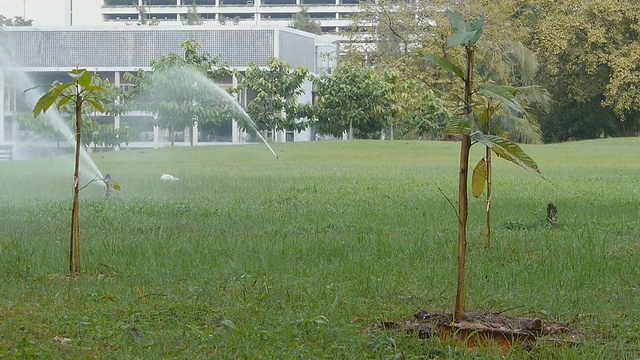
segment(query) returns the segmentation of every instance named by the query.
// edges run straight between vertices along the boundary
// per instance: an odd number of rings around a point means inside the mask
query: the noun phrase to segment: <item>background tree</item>
[[[535,32],[531,42],[531,47],[542,61],[541,78],[543,84],[553,94],[552,110],[547,114],[541,115],[542,127],[548,140],[565,140],[570,137],[589,138],[614,135],[636,136],[640,105],[640,95],[637,90],[640,86],[640,15],[640,3],[632,0],[610,1],[605,0],[573,1],[563,0],[557,1],[545,0],[536,3],[531,11],[536,15]]]
[[[454,116],[443,101],[421,80],[402,78],[397,71],[385,71],[385,79],[392,87],[392,114],[390,126],[390,138],[409,138],[414,139],[418,137],[433,138],[438,139],[444,135],[446,125]]]
[[[307,32],[315,34],[321,34],[322,31],[320,22],[312,19],[308,12],[308,7],[304,6],[300,7],[300,11],[293,16],[293,20],[289,23],[289,27]]]
[[[175,144],[175,131],[191,127],[195,119],[201,124],[209,123],[218,125],[225,119],[220,114],[220,106],[226,100],[212,89],[213,81],[217,80],[222,76],[230,74],[230,70],[225,64],[221,64],[221,56],[213,57],[209,54],[199,52],[201,46],[197,41],[190,39],[181,43],[180,47],[185,51],[183,57],[173,52],[151,63],[152,72],[146,72],[140,69],[136,74],[125,73],[124,77],[134,85],[132,89],[133,93],[128,95],[132,100],[134,108],[156,115],[159,126],[170,131],[171,145]]]
[[[186,24],[189,25],[201,25],[203,22],[202,18],[197,11],[197,6],[195,0],[193,0],[191,7],[188,10],[186,17]]]
[[[262,69],[256,63],[251,63],[245,74],[235,71],[238,78],[238,87],[235,92],[249,90],[257,96],[247,105],[247,112],[259,131],[273,131],[275,140],[275,132],[289,130],[302,131],[308,127],[308,121],[303,121],[310,116],[311,104],[299,104],[298,99],[304,92],[302,86],[309,73],[306,67],[300,66],[293,70],[288,63],[274,57],[269,59],[267,68]],[[246,129],[248,124],[240,124]]]
[[[324,74],[315,79],[317,92],[317,101],[314,112],[317,119],[317,128],[319,132],[339,137],[346,131],[349,139],[358,138],[368,138],[382,131],[389,125],[392,114],[392,86],[380,75],[372,70],[348,64],[342,64],[335,68],[332,74]]]
[[[0,15],[0,27],[5,26],[32,26],[33,20],[28,20],[21,16],[15,16],[14,19],[8,18],[2,15]]]

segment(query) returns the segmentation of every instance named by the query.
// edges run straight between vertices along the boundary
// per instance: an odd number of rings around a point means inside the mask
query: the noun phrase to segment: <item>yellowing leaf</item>
[[[117,191],[121,190],[121,186],[116,182],[112,180],[108,182],[108,185],[114,189],[115,190],[119,190]]]
[[[474,197],[478,198],[482,195],[485,185],[487,177],[487,164],[484,158],[482,158],[473,170],[472,177],[472,192]]]

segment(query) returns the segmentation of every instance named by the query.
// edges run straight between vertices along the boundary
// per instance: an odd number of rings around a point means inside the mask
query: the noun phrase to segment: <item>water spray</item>
[[[185,74],[189,76],[197,82],[214,92],[217,95],[229,101],[233,108],[246,119],[248,123],[253,129],[261,140],[269,149],[276,159],[280,158],[264,138],[261,134],[257,127],[255,123],[249,116],[234,97],[226,91],[220,87],[211,80],[205,76],[200,73],[192,71],[186,70]]]
[[[264,138],[260,133],[260,132],[256,130],[256,133],[262,141],[268,148],[275,157],[277,161],[279,158],[279,157],[275,152]]]

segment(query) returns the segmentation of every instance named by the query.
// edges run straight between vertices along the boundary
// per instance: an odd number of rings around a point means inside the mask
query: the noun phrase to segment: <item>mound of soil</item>
[[[425,339],[436,337],[444,341],[457,341],[470,348],[498,345],[503,348],[510,348],[518,343],[527,346],[532,346],[536,343],[542,341],[553,344],[577,344],[579,339],[579,333],[571,330],[563,323],[552,320],[543,320],[539,318],[527,318],[515,317],[500,313],[465,313],[462,320],[454,322],[452,314],[448,313],[430,313],[421,310],[410,319],[405,321],[387,321],[376,324],[378,328],[385,330],[403,331],[417,334],[418,338]]]

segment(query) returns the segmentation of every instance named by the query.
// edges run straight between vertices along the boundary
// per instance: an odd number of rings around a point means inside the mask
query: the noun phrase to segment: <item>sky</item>
[[[68,19],[65,14],[65,6],[68,0],[0,0],[0,14],[10,18],[17,16],[24,16],[27,20],[32,19],[34,26],[63,26]],[[88,0],[79,0],[83,2]]]

